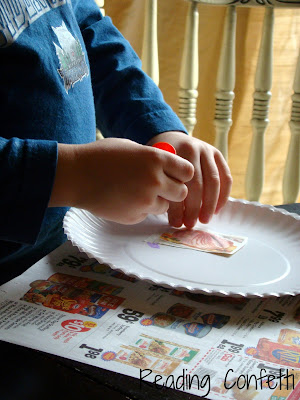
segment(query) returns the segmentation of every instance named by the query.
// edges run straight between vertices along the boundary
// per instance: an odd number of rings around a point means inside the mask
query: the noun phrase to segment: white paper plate
[[[269,206],[242,200],[230,199],[220,213],[214,217],[207,227],[217,232],[249,237],[247,244],[235,254],[228,257],[191,250],[162,245],[158,248],[151,247],[144,241],[152,234],[158,234],[169,229],[167,215],[155,216],[148,216],[146,220],[136,225],[122,225],[101,219],[86,211],[73,208],[68,211],[64,220],[64,229],[69,240],[82,251],[101,262],[109,264],[113,269],[117,269],[129,275],[160,285],[188,291],[218,295],[261,297],[287,295],[295,295],[300,293],[300,216]],[[198,223],[195,228],[200,228],[202,224]]]

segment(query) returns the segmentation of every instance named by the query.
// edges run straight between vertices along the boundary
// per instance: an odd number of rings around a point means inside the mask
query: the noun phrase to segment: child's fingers
[[[166,175],[177,180],[181,182],[186,182],[190,181],[193,177],[194,173],[194,168],[192,164],[190,162],[183,158],[173,154],[165,152],[165,161],[163,167],[163,169]]]
[[[183,223],[184,207],[184,203],[182,202],[171,202],[169,207],[168,214],[169,224],[174,227],[181,227]]]
[[[223,206],[225,205],[229,197],[231,191],[232,183],[232,179],[229,167],[225,160],[220,152],[215,153],[215,161],[219,171],[220,181],[220,192],[218,201],[215,212],[218,213]]]
[[[148,211],[150,215],[151,214],[158,215],[163,214],[167,212],[169,208],[169,201],[159,196],[158,196],[155,201],[152,205]]]
[[[203,189],[202,204],[200,212],[199,217],[200,222],[204,223],[208,223],[213,215],[215,211],[218,202],[220,190],[220,180],[219,171],[215,162],[214,155],[210,153],[211,154],[203,154],[201,158],[201,166],[203,177]]]
[[[200,166],[200,161],[196,165],[193,179],[187,183],[188,191],[188,195],[184,202],[185,207],[184,214],[184,223],[186,227],[191,228],[195,225],[198,219],[202,202],[203,190],[203,177],[202,172]]]
[[[179,202],[183,201],[186,197],[188,193],[187,185],[167,176],[160,188],[158,195],[169,201],[178,202]]]

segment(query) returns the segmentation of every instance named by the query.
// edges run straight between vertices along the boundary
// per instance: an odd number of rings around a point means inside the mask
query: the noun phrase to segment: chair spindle
[[[273,39],[274,12],[272,7],[265,8],[265,14],[263,26],[262,35],[255,78],[255,87],[253,109],[251,124],[252,124],[253,134],[246,174],[246,198],[251,201],[258,201],[262,192],[264,176],[264,135],[269,122],[268,115],[271,95],[272,73]]]
[[[291,135],[288,153],[286,161],[283,182],[283,195],[284,203],[292,203],[296,202],[299,193],[300,177],[300,54],[299,52],[293,87],[294,93],[292,96],[292,103],[291,118],[289,123]]]
[[[216,131],[215,145],[222,153],[227,160],[228,154],[228,133],[232,124],[232,109],[234,97],[235,77],[235,50],[236,28],[236,8],[233,6],[227,7],[224,30],[219,65],[217,77],[216,94],[215,93],[216,100],[214,124]]]
[[[178,114],[189,134],[191,135],[196,124],[196,112],[198,92],[197,88],[198,86],[198,67],[199,69],[198,60],[198,30],[199,24],[198,3],[194,1],[190,1],[188,7],[188,11],[186,19],[186,26],[180,74],[179,85],[180,86],[179,93],[179,110]]]
[[[143,38],[142,57],[141,55],[143,69],[145,73],[149,75],[158,86],[159,84],[159,67],[158,50],[157,27],[157,0],[145,0],[145,10],[144,33]]]

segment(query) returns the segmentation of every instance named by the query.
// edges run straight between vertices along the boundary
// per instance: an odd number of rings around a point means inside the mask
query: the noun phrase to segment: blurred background
[[[290,137],[288,122],[290,117],[292,89],[296,64],[300,46],[300,8],[298,9],[275,9],[273,68],[272,94],[269,117],[270,121],[265,136],[265,175],[263,192],[259,202],[276,205],[283,203],[282,190],[282,178]],[[252,129],[250,124],[253,102],[254,79],[265,7],[241,8],[237,7],[236,74],[235,97],[233,108],[233,123],[229,135],[228,161],[234,180],[231,196],[238,198],[245,198],[245,174],[252,135]],[[213,122],[214,116],[216,78],[226,7],[199,4],[199,93],[197,111],[197,122],[193,135],[214,145],[215,134]],[[160,73],[160,87],[167,103],[178,113],[178,102],[179,74],[182,56],[186,14],[188,7],[188,2],[184,0],[158,0],[158,33]],[[140,57],[142,48],[145,0],[105,0],[105,13],[112,18],[115,25],[130,42]]]

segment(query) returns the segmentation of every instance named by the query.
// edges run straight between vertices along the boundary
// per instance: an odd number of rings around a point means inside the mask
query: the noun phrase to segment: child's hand
[[[212,146],[198,139],[187,135],[181,132],[163,132],[150,140],[148,144],[152,145],[157,142],[163,141],[172,144],[175,148],[178,155],[190,161],[194,167],[194,177],[187,183],[188,191],[188,195],[183,202],[171,202],[168,213],[170,224],[175,227],[179,227],[183,224],[187,227],[192,228],[199,218],[200,222],[205,223],[209,222],[214,213],[217,213],[227,202],[231,189],[232,183],[232,179],[228,165],[220,152]]]
[[[192,164],[184,159],[159,149],[141,145],[126,139],[104,139],[96,142],[84,145],[71,145],[59,144],[57,172],[49,206],[71,206],[86,209],[97,215],[106,219],[125,224],[131,224],[139,222],[146,218],[148,214],[160,214],[166,212],[169,207],[169,202],[182,202],[189,192],[185,183],[192,179],[194,172]]]

